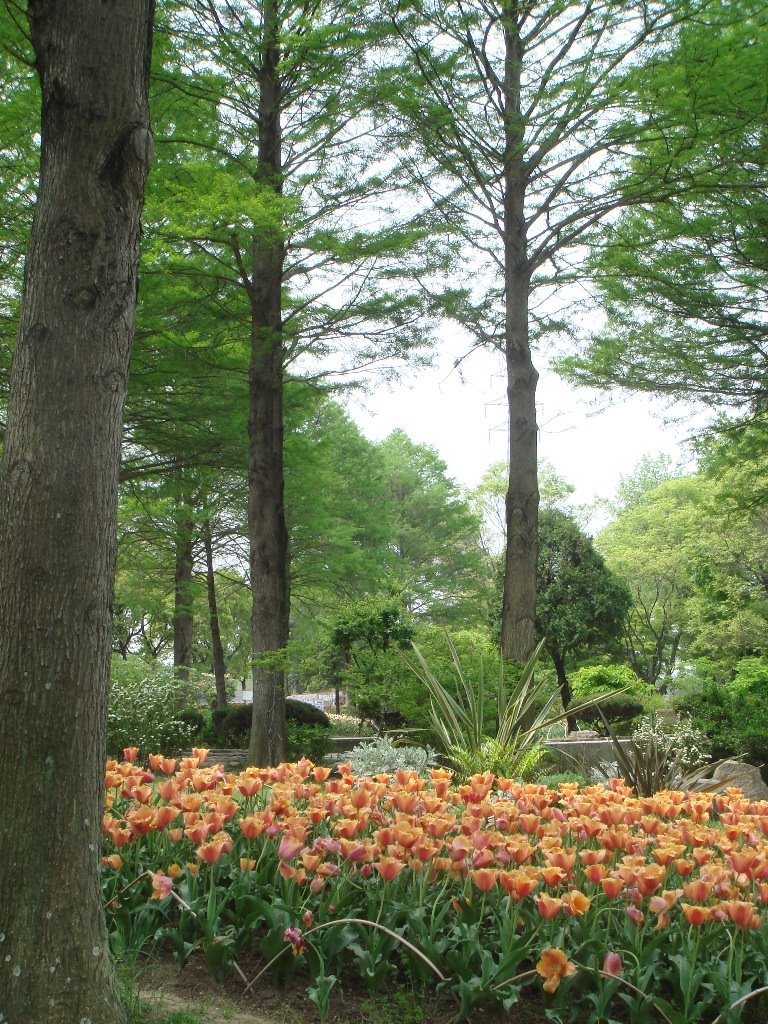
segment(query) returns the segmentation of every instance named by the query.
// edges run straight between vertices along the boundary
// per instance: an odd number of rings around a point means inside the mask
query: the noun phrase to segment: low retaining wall
[[[588,739],[577,739],[571,740],[563,738],[544,740],[544,746],[557,757],[559,771],[588,771],[602,764],[616,762],[616,755],[612,741],[606,738]],[[619,743],[625,746],[632,742],[628,739],[619,739]]]

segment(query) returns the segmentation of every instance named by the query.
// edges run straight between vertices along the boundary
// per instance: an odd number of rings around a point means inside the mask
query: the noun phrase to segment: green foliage
[[[293,719],[286,718],[286,757],[288,761],[298,761],[303,757],[317,764],[321,762],[329,750],[331,733],[329,728],[320,724],[303,724]]]
[[[737,0],[709,6],[708,16],[683,26],[675,45],[635,76],[634,108],[655,123],[671,127],[640,144],[626,181],[631,189],[641,181],[649,191],[661,190],[666,201],[633,207],[605,231],[607,246],[597,246],[592,263],[600,278],[603,302],[608,314],[607,328],[589,341],[580,357],[563,362],[571,379],[582,385],[623,387],[712,404],[740,407],[753,416],[761,407],[766,358],[759,342],[764,336],[764,295],[768,270],[764,242],[767,211],[768,151],[764,129],[768,72],[768,15],[762,0]]]
[[[399,769],[415,771],[421,775],[425,775],[430,767],[434,767],[437,763],[435,752],[430,748],[402,745],[396,745],[388,736],[379,736],[370,742],[359,744],[352,750],[350,757],[353,772],[359,776],[372,776],[378,774],[393,774]]]
[[[706,734],[712,747],[713,756],[720,758],[744,757],[748,762],[762,767],[768,763],[768,660],[751,658],[738,663],[732,682],[723,683],[708,683],[701,690],[687,693],[676,700],[676,706],[681,713],[689,714],[695,726]]]
[[[572,517],[558,509],[543,510],[539,519],[539,551],[537,569],[537,593],[536,622],[539,635],[545,637],[545,645],[554,658],[562,660],[597,649],[609,647],[620,636],[631,601],[627,587],[606,565],[602,556]]]
[[[291,753],[305,756],[314,761],[320,761],[327,752],[331,730],[329,717],[323,711],[307,702],[286,698],[286,741]],[[212,741],[221,746],[238,749],[247,747],[250,739],[253,710],[251,703],[229,705],[226,709],[215,709],[212,713]]]
[[[614,731],[624,734],[628,724],[644,713],[650,712],[663,703],[663,699],[651,691],[628,665],[593,665],[580,668],[570,676],[574,701],[583,702],[598,696],[604,698],[599,705],[585,708],[578,716],[580,721],[592,727],[601,728],[605,716]],[[611,695],[618,689],[625,691],[617,695]]]
[[[460,773],[493,770],[488,766],[492,763],[503,765],[508,772],[532,773],[542,756],[539,740],[546,729],[566,717],[565,712],[557,713],[552,710],[559,693],[543,694],[544,683],[534,677],[534,668],[543,647],[543,640],[512,682],[508,679],[509,667],[497,656],[495,665],[496,677],[495,684],[486,691],[485,666],[481,663],[475,681],[465,675],[452,639],[448,635],[446,643],[452,659],[456,688],[448,687],[437,676],[419,648],[414,644],[415,661],[406,659],[411,670],[429,692],[432,729],[447,759]],[[496,716],[489,721],[486,716],[488,696],[493,696]],[[486,757],[489,765],[482,767]]]
[[[630,667],[625,665],[591,665],[582,667],[571,674],[571,685],[574,698],[579,699],[586,699],[592,696],[614,690],[623,689],[627,695],[639,696],[647,691],[647,687]]]
[[[613,696],[602,694],[603,698],[598,706],[587,707],[577,715],[578,721],[592,728],[597,728],[599,732],[605,719],[608,723],[612,730],[619,734],[624,735],[629,725],[641,716],[647,709],[643,701],[632,695]]]
[[[534,781],[542,764],[548,756],[547,748],[538,744],[526,749],[517,749],[512,745],[503,746],[495,737],[488,737],[474,750],[453,746],[448,752],[449,760],[459,779],[465,780],[476,774],[492,773],[498,777],[512,778],[525,782]]]
[[[199,734],[204,721],[199,708],[198,697],[193,687],[176,679],[170,669],[157,663],[149,664],[134,656],[126,660],[113,658],[107,729],[107,748],[110,755],[118,756],[125,747],[138,746],[144,754],[157,752],[176,754],[189,747]]]

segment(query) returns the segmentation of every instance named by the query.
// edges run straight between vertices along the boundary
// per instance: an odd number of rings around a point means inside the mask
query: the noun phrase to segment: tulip
[[[480,892],[486,893],[492,890],[496,885],[498,874],[496,870],[485,868],[469,870],[469,876],[474,884]]]
[[[173,891],[173,880],[165,874],[161,869],[156,872],[149,872],[152,882],[152,894],[150,898],[153,900],[161,900],[167,897]]]
[[[216,863],[221,857],[224,850],[224,844],[217,841],[212,841],[200,845],[196,850],[196,855],[198,859],[208,864]]]
[[[603,972],[612,976],[617,977],[623,973],[623,964],[621,958],[618,953],[610,951],[605,954],[602,968]]]
[[[555,917],[564,906],[563,900],[559,898],[553,898],[544,892],[535,898],[538,911],[541,917],[545,919],[550,919]]]
[[[297,927],[286,929],[283,937],[286,942],[290,942],[293,948],[293,952],[295,956],[301,955],[306,945],[306,941],[301,930]]]
[[[551,993],[556,991],[563,977],[573,975],[576,971],[576,967],[568,959],[564,951],[553,948],[547,948],[542,953],[541,957],[536,966],[537,973],[545,979],[543,986],[544,990]]]
[[[378,861],[374,862],[373,867],[379,874],[384,881],[389,881],[393,880],[401,873],[405,866],[403,862],[391,857],[383,857]]]
[[[564,902],[567,910],[570,916],[580,916],[585,913],[591,907],[591,899],[578,890],[573,890],[567,896]]]
[[[288,834],[283,836],[278,848],[278,856],[281,860],[286,861],[294,859],[304,847],[304,839]]]
[[[125,761],[131,763],[135,761],[140,749],[141,748],[134,746],[130,747],[123,748],[123,756]]]
[[[710,920],[711,914],[711,908],[683,903],[681,903],[681,908],[689,924],[695,926],[699,926]]]

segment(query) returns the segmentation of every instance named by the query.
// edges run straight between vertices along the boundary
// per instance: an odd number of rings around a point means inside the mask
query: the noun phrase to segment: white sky
[[[403,429],[413,441],[434,447],[448,466],[448,474],[465,487],[475,487],[490,463],[507,460],[507,423],[505,381],[499,355],[478,351],[462,364],[461,373],[453,368],[451,352],[447,352],[433,368],[419,371],[391,389],[381,385],[372,394],[351,399],[348,410],[369,440],[381,440],[397,427]],[[539,364],[540,378],[537,391],[537,417],[539,425],[539,456],[549,459],[561,476],[576,488],[572,501],[577,505],[614,496],[619,477],[631,473],[643,455],[669,454],[675,464],[694,467],[685,441],[695,421],[667,423],[668,408],[648,396],[630,397],[573,389]]]

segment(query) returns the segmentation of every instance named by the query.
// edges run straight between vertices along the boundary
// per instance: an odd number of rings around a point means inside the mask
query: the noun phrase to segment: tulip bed
[[[252,992],[261,974],[242,970],[255,953],[278,980],[306,971],[309,996],[325,1019],[332,986],[352,972],[374,993],[396,976],[450,993],[462,1018],[483,1002],[510,1009],[532,985],[545,994],[548,1015],[563,1022],[666,1021],[676,1024],[766,1019],[765,987],[768,983],[768,802],[751,802],[735,789],[716,796],[668,791],[639,798],[621,781],[585,787],[562,783],[557,790],[483,774],[455,786],[448,770],[433,770],[427,780],[410,772],[356,779],[345,764],[337,777],[307,761],[233,774],[205,764],[205,750],[178,762],[153,754],[144,768],[128,748],[125,761],[107,763],[102,885],[113,948],[119,954],[162,944],[183,959],[199,949],[215,976],[236,971]]]

